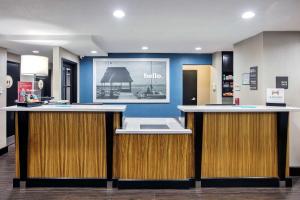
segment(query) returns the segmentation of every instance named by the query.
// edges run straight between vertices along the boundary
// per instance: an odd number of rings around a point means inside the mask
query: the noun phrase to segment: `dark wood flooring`
[[[171,199],[186,200],[202,199],[205,200],[226,199],[231,200],[241,199],[254,200],[300,200],[300,180],[295,179],[293,188],[199,188],[187,190],[125,190],[89,188],[43,188],[17,189],[12,187],[12,180],[14,176],[14,147],[10,145],[8,153],[0,157],[0,200],[14,199],[23,200],[79,200],[94,199],[117,200],[137,200],[141,199],[150,200],[167,200]]]

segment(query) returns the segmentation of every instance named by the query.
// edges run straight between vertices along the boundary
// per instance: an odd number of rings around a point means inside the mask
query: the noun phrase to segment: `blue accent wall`
[[[177,105],[182,105],[182,65],[212,65],[212,54],[175,54],[171,53],[165,54],[153,54],[131,53],[109,53],[107,58],[170,58],[170,103],[160,104],[127,104],[127,110],[124,115],[128,117],[177,117],[180,115],[180,111],[177,109]],[[100,57],[84,57],[80,63],[80,103],[91,103],[93,100],[93,90],[92,92],[93,84],[93,58],[102,58]]]

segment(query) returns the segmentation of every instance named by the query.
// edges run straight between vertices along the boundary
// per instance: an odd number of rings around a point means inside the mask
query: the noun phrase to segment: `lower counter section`
[[[203,131],[202,150],[201,177],[211,178],[222,177],[277,177],[278,173],[277,162],[278,164],[277,153],[277,118],[276,113],[204,113],[203,118]]]
[[[201,180],[203,187],[234,186],[279,186],[279,180],[290,182],[289,177],[288,148],[288,112],[266,112],[234,113],[220,112],[216,113],[210,112],[208,113],[185,113],[186,119],[186,126],[194,130],[195,138],[195,176],[196,180]]]
[[[115,147],[114,178],[118,179],[145,180],[180,180],[192,178],[194,173],[193,158],[193,148],[192,150],[193,139],[191,134],[117,134],[115,137]]]
[[[29,129],[28,152],[28,168],[27,177],[30,178],[42,177],[53,178],[61,177],[68,178],[106,178],[106,148],[105,113],[48,113],[37,112],[29,114]]]
[[[114,129],[121,127],[121,113],[98,112],[16,112],[16,180],[26,181],[28,186],[48,186],[55,185],[60,186],[65,184],[69,186],[79,185],[80,186],[106,186],[106,181],[112,177],[112,145]]]

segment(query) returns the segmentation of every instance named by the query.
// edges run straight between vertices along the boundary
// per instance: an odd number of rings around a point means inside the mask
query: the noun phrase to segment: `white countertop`
[[[126,109],[126,105],[41,105],[43,106],[33,107],[27,107],[13,106],[1,108],[0,110],[5,111],[24,111],[37,112],[50,111],[57,112],[61,111],[66,112],[124,112]]]
[[[189,106],[185,106],[182,105],[178,106],[178,109],[184,112],[300,112],[300,108],[296,107],[282,107],[273,106],[253,105],[242,105],[238,106],[230,105],[210,105]]]
[[[116,130],[116,134],[190,134],[193,132],[189,129],[186,129],[182,127],[179,121],[174,118],[125,118],[122,129],[118,129]],[[147,128],[145,129],[141,128],[141,125],[145,126],[165,126],[169,127],[167,129],[159,128]]]

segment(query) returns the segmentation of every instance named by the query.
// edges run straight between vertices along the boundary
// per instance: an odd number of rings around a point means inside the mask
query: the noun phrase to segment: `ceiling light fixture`
[[[195,50],[198,51],[202,50],[202,48],[200,47],[196,47]]]
[[[113,12],[113,16],[120,19],[121,18],[125,17],[125,12],[122,10],[116,10]]]
[[[97,54],[98,52],[94,50],[90,51],[91,54]]]
[[[251,11],[246,11],[248,12],[244,12],[242,15],[242,18],[245,19],[250,19],[254,17],[255,15],[255,13]]]
[[[39,54],[39,51],[37,50],[33,50],[32,53],[35,54]]]
[[[144,50],[148,50],[150,48],[146,46],[144,46],[140,49]]]

